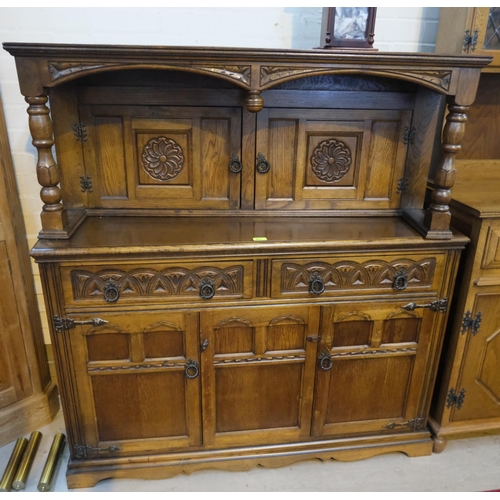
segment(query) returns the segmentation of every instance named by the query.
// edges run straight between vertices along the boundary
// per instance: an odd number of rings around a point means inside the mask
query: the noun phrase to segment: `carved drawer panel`
[[[272,266],[272,297],[290,296],[303,297],[312,297],[342,292],[374,291],[400,293],[406,290],[430,290],[440,286],[443,270],[444,256],[437,254],[433,256],[417,256],[413,255],[387,256],[367,255],[359,256],[319,257],[315,259],[274,260]]]
[[[67,305],[108,304],[138,303],[156,301],[171,301],[196,300],[202,302],[223,299],[247,299],[253,296],[252,280],[253,272],[253,261],[239,261],[237,262],[214,262],[209,265],[203,263],[147,264],[143,263],[131,264],[111,264],[104,266],[87,265],[75,267],[65,266],[60,269]]]

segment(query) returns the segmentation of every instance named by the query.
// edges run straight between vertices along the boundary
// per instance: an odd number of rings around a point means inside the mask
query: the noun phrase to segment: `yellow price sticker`
[[[253,241],[267,241],[267,237],[253,237]]]

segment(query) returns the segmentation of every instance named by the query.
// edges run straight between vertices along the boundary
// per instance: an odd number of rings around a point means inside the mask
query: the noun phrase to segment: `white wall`
[[[117,9],[77,8],[0,8],[0,41],[63,43],[239,46],[278,48],[312,48],[318,46],[321,21],[321,8],[276,7],[278,8],[124,8]],[[40,227],[39,216],[42,204],[39,198],[40,187],[35,176],[36,154],[29,135],[26,105],[18,89],[14,59],[3,49],[0,53],[0,89],[3,99],[8,131],[30,246],[34,244]],[[433,51],[439,17],[439,8],[390,8],[378,8],[375,33],[375,47],[385,51]],[[39,299],[46,342],[50,342],[41,291],[38,269],[34,266],[35,285]]]

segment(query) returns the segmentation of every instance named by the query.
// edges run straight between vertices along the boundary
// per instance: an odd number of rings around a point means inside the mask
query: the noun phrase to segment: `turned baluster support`
[[[428,230],[432,232],[439,233],[444,237],[451,237],[450,225],[451,217],[449,206],[452,195],[451,189],[454,185],[456,173],[455,166],[455,156],[462,149],[460,144],[465,132],[465,123],[467,119],[467,113],[469,106],[458,105],[455,101],[451,101],[448,105],[449,114],[446,119],[446,123],[443,133],[441,161],[435,175],[434,182],[434,189],[431,196],[431,203],[425,214],[424,223]]]
[[[63,230],[68,224],[67,213],[61,202],[62,196],[61,190],[58,185],[60,180],[59,169],[52,154],[52,148],[54,144],[52,123],[49,115],[50,111],[46,104],[48,100],[46,94],[35,97],[25,97],[26,101],[29,105],[27,112],[29,116],[29,127],[33,139],[32,143],[36,148],[38,153],[37,164],[37,179],[42,188],[40,192],[40,197],[44,204],[41,215],[42,229],[40,237],[46,232],[52,233]]]

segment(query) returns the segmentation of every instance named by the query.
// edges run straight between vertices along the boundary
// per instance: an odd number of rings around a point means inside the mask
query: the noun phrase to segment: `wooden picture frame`
[[[373,49],[376,12],[377,8],[371,7],[326,7],[323,9],[321,39],[320,44],[321,48],[352,48]]]

